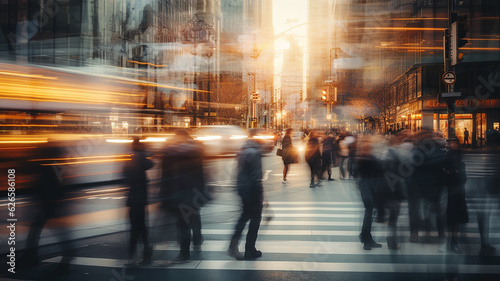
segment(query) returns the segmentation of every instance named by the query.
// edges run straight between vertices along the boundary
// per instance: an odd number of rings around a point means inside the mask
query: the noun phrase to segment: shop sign
[[[498,100],[490,100],[470,99],[466,99],[464,100],[456,100],[455,103],[455,107],[458,108],[499,108],[500,106],[500,101]],[[447,107],[446,103],[439,103],[438,100],[432,99],[434,100],[423,100],[423,109],[446,109]]]

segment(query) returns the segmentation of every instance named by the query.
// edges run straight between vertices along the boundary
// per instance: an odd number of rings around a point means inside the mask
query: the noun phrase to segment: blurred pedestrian
[[[469,132],[466,127],[465,129],[464,127],[464,143],[467,147],[469,144]]]
[[[249,137],[242,147],[237,159],[237,190],[242,202],[242,206],[243,210],[237,223],[227,251],[228,255],[238,260],[258,258],[262,256],[262,252],[256,249],[255,245],[262,217],[263,201],[262,166],[262,158],[260,144],[252,138],[258,133],[252,128],[249,132]],[[245,251],[244,257],[239,251],[238,246],[242,232],[248,221],[250,221],[246,238]]]
[[[465,164],[462,159],[462,153],[458,139],[454,139],[450,141],[450,148],[447,153],[446,158],[447,162],[445,167],[447,175],[446,176],[446,186],[448,191],[447,216],[448,231],[449,235],[448,240],[448,250],[452,251],[458,254],[462,253],[462,252],[458,245],[458,238],[459,226],[468,222],[469,220],[465,192],[465,184],[467,180]]]
[[[361,243],[365,244],[362,249],[369,250],[373,248],[379,248],[383,246],[375,242],[371,234],[373,211],[375,206],[374,195],[375,191],[383,182],[383,171],[381,163],[374,156],[372,152],[372,143],[367,139],[363,139],[360,145],[360,149],[359,154],[356,160],[360,179],[358,183],[360,193],[365,209],[361,233],[359,236]]]
[[[414,171],[411,177],[412,184],[417,188],[422,200],[423,216],[423,224],[426,234],[424,242],[432,242],[430,235],[433,225],[435,219],[439,238],[442,239],[445,237],[445,217],[444,208],[442,200],[444,180],[445,154],[443,147],[444,143],[441,137],[435,137],[430,130],[421,130],[416,145],[412,152],[412,160],[415,164],[416,159],[413,158],[418,157],[419,165],[414,166]],[[417,232],[411,234],[418,236],[418,229]]]
[[[339,165],[340,179],[346,179],[346,167],[347,161],[349,154],[349,149],[348,147],[352,139],[344,136],[341,136],[339,140],[339,151],[340,163]]]
[[[202,227],[200,213],[200,209],[212,198],[206,189],[203,165],[203,145],[190,137],[187,131],[183,130],[177,130],[164,152],[164,157],[162,165],[162,176],[160,194],[165,208],[175,215],[177,222],[178,241],[180,242],[180,254],[171,262],[176,263],[183,263],[190,262],[191,258],[190,254],[191,234],[192,231],[192,235],[193,245],[195,250],[200,250],[203,242],[201,231]]]
[[[397,222],[400,212],[401,201],[407,199],[406,182],[406,178],[401,176],[399,170],[401,166],[401,161],[406,155],[406,149],[400,145],[400,137],[399,134],[397,136],[391,135],[389,138],[389,142],[385,157],[384,174],[386,190],[384,199],[385,201],[384,207],[387,207],[389,211],[388,228],[387,243],[390,250],[395,250],[400,248],[397,242]]]
[[[331,166],[334,161],[334,156],[333,152],[334,146],[334,141],[333,134],[330,133],[329,135],[325,137],[322,143],[323,143],[322,159],[321,178],[323,178],[325,171],[327,172],[329,181],[333,181],[334,179],[330,176],[332,176]]]
[[[312,130],[309,135],[307,143],[306,142],[305,158],[310,168],[311,175],[310,188],[313,188],[320,184],[321,172],[321,156],[319,143],[318,138],[318,134]]]
[[[147,207],[148,187],[148,182],[146,174],[146,171],[153,167],[153,162],[147,158],[146,152],[143,144],[139,142],[139,138],[133,138],[132,147],[132,159],[124,165],[123,171],[125,183],[129,188],[128,193],[128,197],[126,205],[129,207],[129,217],[131,227],[129,245],[129,265],[137,263],[143,264],[147,264],[151,263],[151,259],[153,252],[153,250],[149,242],[148,232],[146,224],[147,216],[146,205]],[[140,261],[133,261],[137,243],[139,238],[141,238],[143,243],[143,259]]]
[[[357,153],[357,145],[356,138],[353,136],[348,136],[346,139],[348,150],[347,167],[348,177],[353,179],[357,177],[356,170],[357,172],[356,162],[355,158]]]
[[[297,163],[297,157],[296,152],[293,146],[292,141],[291,134],[292,136],[293,129],[290,128],[286,130],[286,133],[282,140],[282,158],[284,166],[283,171],[283,178],[282,183],[284,184],[288,184],[287,177],[288,171],[289,173],[290,164]]]
[[[34,167],[31,167],[35,173],[34,196],[33,206],[36,208],[36,213],[31,223],[26,241],[26,251],[19,261],[19,267],[26,267],[35,266],[40,263],[39,256],[39,240],[44,227],[49,220],[62,216],[64,213],[64,198],[66,189],[62,183],[63,178],[60,177],[60,168],[64,163],[63,144],[51,140],[39,148],[35,157],[36,161],[32,161]],[[66,231],[61,231],[62,235],[60,239],[63,258],[60,264],[61,273],[66,270],[69,263],[73,258],[71,255],[71,240]]]

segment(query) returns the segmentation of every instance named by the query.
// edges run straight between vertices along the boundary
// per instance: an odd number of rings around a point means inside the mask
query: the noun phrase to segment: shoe
[[[237,260],[243,260],[246,258],[239,252],[238,248],[231,248],[231,247],[227,250],[227,254],[231,257],[235,258]]]
[[[312,183],[308,186],[311,188],[315,188],[317,186],[313,183]]]
[[[366,250],[371,250],[371,247],[369,243],[364,243],[363,249]]]
[[[126,267],[130,267],[139,266],[141,260],[137,259],[132,259],[134,258],[130,259],[123,265]]]
[[[414,243],[419,243],[420,241],[419,242],[419,238],[418,234],[410,234],[409,241],[409,242]]]
[[[191,261],[190,256],[186,256],[179,254],[177,257],[172,260],[172,263],[175,264],[189,263]]]
[[[257,250],[253,250],[255,251],[246,251],[245,253],[245,257],[244,255],[245,260],[249,260],[262,257],[262,252]]]
[[[492,246],[488,244],[484,244],[486,245],[482,245],[480,251],[479,250],[479,255],[483,256],[487,256],[492,255],[494,254],[496,250],[495,247]]]
[[[400,249],[400,247],[397,243],[394,237],[387,237],[387,241],[388,249],[392,250],[396,250]]]
[[[454,252],[456,254],[462,254],[463,252],[458,246],[458,244],[450,244],[449,247],[449,251]]]
[[[328,178],[328,181],[334,181],[336,179]]]
[[[283,180],[282,183],[283,184],[287,185],[289,183],[285,180]]]
[[[372,240],[365,242],[365,246],[367,244],[372,248],[381,248],[382,246],[382,244],[377,243],[373,240]]]
[[[201,251],[201,245],[193,245],[193,251]]]

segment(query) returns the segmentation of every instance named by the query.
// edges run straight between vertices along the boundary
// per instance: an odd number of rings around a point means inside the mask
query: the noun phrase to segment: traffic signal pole
[[[456,35],[455,37],[451,31],[452,21],[452,15],[456,8],[456,0],[448,0],[448,28],[445,32],[445,51],[444,72],[446,73],[455,69],[451,65],[451,60],[453,55],[454,50],[452,49],[452,45],[457,45],[452,43],[452,40],[457,40]],[[446,99],[447,105],[447,116],[448,126],[447,130],[448,136],[448,140],[455,139],[455,98],[451,97]],[[454,84],[447,84],[447,93],[450,93],[454,91]]]

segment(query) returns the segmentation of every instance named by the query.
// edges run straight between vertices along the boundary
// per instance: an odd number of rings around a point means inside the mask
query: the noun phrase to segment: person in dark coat
[[[180,254],[171,262],[178,263],[190,262],[190,254],[191,230],[193,234],[193,244],[196,249],[200,249],[203,240],[201,232],[201,223],[200,210],[211,198],[206,188],[203,165],[203,145],[190,137],[187,131],[183,130],[178,130],[164,152],[164,157],[162,165],[162,177],[160,191],[160,197],[163,201],[164,207],[175,215],[177,219],[178,239],[180,242]]]
[[[25,267],[35,266],[40,263],[38,250],[40,237],[44,227],[49,220],[56,218],[62,215],[65,207],[63,199],[64,198],[65,190],[60,172],[60,168],[59,164],[63,164],[65,154],[62,147],[68,145],[50,140],[49,142],[38,148],[37,154],[35,157],[36,161],[32,161],[27,166],[35,172],[35,180],[33,201],[33,205],[37,207],[35,216],[31,222],[26,242],[26,252],[20,258],[18,263],[20,268]],[[67,266],[72,259],[71,250],[71,245],[66,241],[71,241],[70,237],[61,237],[60,241],[66,243],[62,243],[62,252],[63,258],[60,264],[61,273],[67,269]],[[63,235],[67,235],[65,231],[62,231]]]
[[[321,176],[322,178],[325,172],[325,170],[328,174],[328,180],[330,181],[335,180],[331,178],[332,173],[331,170],[331,165],[334,161],[334,151],[333,153],[334,145],[334,141],[335,141],[332,134],[329,134],[329,135],[325,137],[322,143],[323,143],[322,160]]]
[[[412,185],[418,189],[421,197],[421,202],[423,210],[423,222],[426,234],[424,242],[432,242],[430,235],[432,228],[432,218],[434,217],[436,221],[439,238],[444,238],[445,222],[445,216],[441,202],[441,198],[443,190],[444,180],[444,169],[446,161],[442,138],[433,137],[430,130],[421,130],[418,140],[412,154],[414,158],[423,154],[422,158],[413,159],[414,162],[418,160],[420,165],[416,165],[411,178]],[[418,237],[418,231],[411,234]]]
[[[450,148],[447,153],[447,159],[445,170],[446,168],[447,175],[446,186],[448,190],[447,218],[448,230],[450,235],[448,241],[448,249],[458,254],[462,252],[458,245],[458,236],[459,226],[468,222],[469,221],[467,204],[465,194],[465,184],[467,180],[466,174],[465,164],[462,160],[462,153],[458,139],[455,139],[450,142]]]
[[[143,264],[148,264],[151,262],[152,252],[152,247],[150,246],[146,224],[146,211],[148,192],[148,182],[146,174],[146,171],[153,167],[153,162],[147,158],[146,152],[142,143],[139,142],[139,138],[134,138],[132,145],[132,160],[125,164],[123,171],[125,180],[125,184],[129,187],[127,203],[126,204],[129,208],[129,216],[131,228],[129,246],[129,263],[131,264],[136,262],[132,260],[135,253],[137,242],[139,238],[142,238],[143,246],[143,258],[141,262]]]
[[[384,202],[383,206],[388,208],[389,212],[387,243],[389,249],[396,250],[400,248],[397,242],[397,222],[400,212],[401,201],[407,198],[406,183],[406,178],[400,176],[399,168],[401,167],[401,160],[405,154],[408,150],[401,146],[399,142],[401,141],[399,134],[397,136],[391,135],[389,139],[389,145],[386,151],[384,162],[384,176],[385,180],[380,191],[379,200],[383,200]]]
[[[286,133],[282,140],[282,158],[284,166],[283,171],[283,179],[282,183],[284,184],[288,184],[287,180],[287,176],[290,166],[290,164],[295,163],[296,163],[296,156],[294,152],[294,148],[292,142],[291,135],[293,131],[294,130],[290,128],[286,130]]]
[[[464,130],[464,144],[468,146],[469,144],[469,132],[466,127]]]
[[[259,143],[252,138],[256,135],[256,131],[252,129],[249,133],[249,137],[238,154],[237,163],[237,188],[238,194],[242,200],[243,210],[235,228],[227,253],[230,256],[238,260],[258,258],[262,256],[262,252],[256,249],[255,245],[262,217],[263,201],[262,166],[262,157]],[[244,257],[239,251],[238,248],[239,241],[243,230],[246,224],[250,220],[247,236],[246,235],[245,253]]]
[[[321,172],[321,156],[319,143],[318,139],[318,135],[313,130],[309,135],[309,140],[307,141],[305,153],[305,158],[310,168],[311,173],[311,177],[310,188],[314,188],[316,186],[320,184]],[[314,181],[316,177],[317,181]]]
[[[370,250],[373,248],[379,248],[383,246],[375,242],[371,234],[373,211],[375,207],[375,190],[379,189],[384,180],[383,176],[383,171],[381,163],[372,153],[372,144],[370,140],[366,139],[361,141],[359,154],[356,159],[356,164],[358,168],[359,178],[358,184],[361,196],[365,209],[361,233],[359,234],[360,241],[364,244],[363,249]]]

